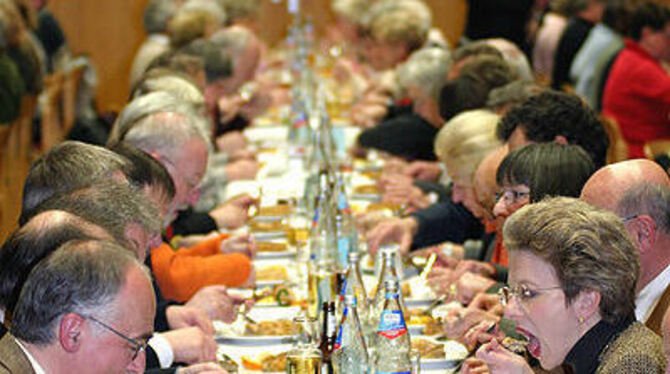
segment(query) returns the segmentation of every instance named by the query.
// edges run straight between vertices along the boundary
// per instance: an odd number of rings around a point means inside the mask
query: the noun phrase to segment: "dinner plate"
[[[213,321],[216,334],[216,341],[221,344],[225,344],[247,346],[261,346],[285,344],[292,344],[295,338],[291,335],[263,336],[264,335],[250,336],[244,335],[247,323],[243,318],[239,317],[233,324],[226,324],[221,321]],[[266,307],[253,307],[247,314],[250,318],[259,322],[264,321],[292,320],[300,311],[300,307],[281,307],[270,306]]]
[[[422,335],[412,336],[412,340],[419,339],[425,340],[432,343],[444,345],[445,357],[441,358],[421,358],[420,362],[421,370],[432,370],[455,369],[469,354],[467,348],[459,342],[454,340],[449,340],[445,342],[439,342],[431,337]]]
[[[278,372],[265,372],[254,370],[250,370],[245,368],[242,363],[242,357],[245,356],[254,359],[263,353],[268,353],[274,355],[276,355],[290,351],[293,348],[291,344],[272,345],[254,346],[246,346],[234,345],[223,343],[218,344],[218,353],[225,353],[235,361],[238,365],[238,374],[255,374],[259,373],[270,374],[286,373],[284,371]]]

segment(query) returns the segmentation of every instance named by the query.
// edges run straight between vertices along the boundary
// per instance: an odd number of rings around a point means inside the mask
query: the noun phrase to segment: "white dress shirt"
[[[662,295],[670,283],[670,266],[668,266],[655,278],[639,292],[636,298],[636,305],[635,314],[638,321],[645,323],[650,316],[660,299]]]
[[[14,339],[14,340],[27,357],[35,373],[36,374],[46,374],[44,370],[41,366],[25,347],[24,347],[18,339]]]

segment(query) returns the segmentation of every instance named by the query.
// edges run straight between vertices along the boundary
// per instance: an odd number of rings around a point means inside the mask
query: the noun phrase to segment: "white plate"
[[[221,344],[252,346],[261,346],[270,345],[291,344],[293,340],[293,335],[265,336],[247,336],[243,335],[246,328],[246,323],[241,317],[231,324],[226,324],[220,321],[214,321],[214,325],[216,333],[216,341]],[[292,320],[300,311],[300,307],[257,307],[251,309],[248,313],[249,317],[257,321],[288,320]]]
[[[458,341],[450,340],[444,342],[440,342],[428,336],[419,335],[417,336],[412,336],[412,339],[420,339],[429,341],[433,343],[444,345],[445,357],[443,358],[421,358],[421,370],[453,369],[470,354],[469,353],[466,347]]]

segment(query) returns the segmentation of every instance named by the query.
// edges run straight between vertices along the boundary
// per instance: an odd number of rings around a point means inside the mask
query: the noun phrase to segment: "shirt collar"
[[[670,284],[670,266],[668,266],[639,292],[636,298],[636,317],[640,322],[645,323],[658,303],[668,284]]]
[[[634,321],[634,317],[630,316],[621,322],[615,325],[609,323],[602,320],[589,330],[572,348],[566,357],[563,366],[565,373],[586,374],[595,373],[600,363],[600,356],[610,342],[612,341]]]
[[[14,339],[16,343],[26,356],[28,359],[35,373],[36,374],[46,374],[44,370],[41,366],[25,347],[23,345],[17,338]]]

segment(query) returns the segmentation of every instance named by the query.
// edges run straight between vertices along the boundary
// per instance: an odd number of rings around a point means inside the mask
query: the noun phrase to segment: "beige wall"
[[[99,72],[99,85],[97,95],[99,108],[103,111],[120,109],[126,101],[128,88],[128,77],[133,56],[144,37],[141,21],[142,10],[148,0],[50,0],[49,6],[62,25],[72,50],[76,53],[89,55]],[[457,40],[464,26],[465,0],[425,0],[434,11],[434,22],[453,43]],[[264,26],[259,32],[260,36],[271,45],[282,39],[289,21],[284,0],[277,4],[264,0],[259,24]],[[302,0],[306,13],[311,14],[318,31],[322,29],[332,18],[328,0]]]

